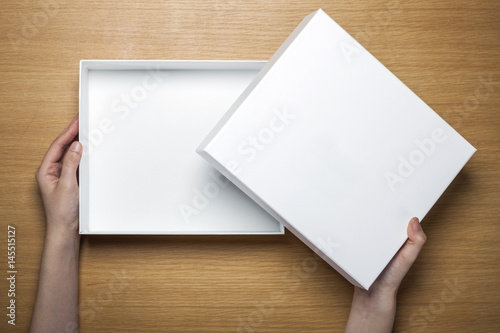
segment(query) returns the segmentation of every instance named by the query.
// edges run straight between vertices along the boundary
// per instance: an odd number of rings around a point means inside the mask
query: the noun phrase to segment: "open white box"
[[[83,146],[83,155],[79,170],[80,192],[80,234],[284,234],[284,227],[196,154],[195,148],[266,63],[261,61],[199,61],[137,60],[82,60],[80,64],[80,140]]]

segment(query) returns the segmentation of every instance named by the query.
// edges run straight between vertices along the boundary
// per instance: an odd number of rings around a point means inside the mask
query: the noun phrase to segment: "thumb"
[[[407,228],[408,239],[404,246],[402,247],[401,251],[401,255],[403,259],[404,263],[406,269],[409,269],[416,259],[425,243],[427,238],[420,225],[418,218],[414,217],[410,221]]]
[[[414,217],[410,220],[407,230],[408,237],[411,244],[416,248],[418,248],[418,252],[422,248],[425,243],[427,238],[420,225],[418,218]]]
[[[71,145],[65,155],[62,163],[62,167],[60,179],[65,183],[70,184],[77,184],[76,171],[80,162],[82,154],[82,145],[78,141],[74,141]]]

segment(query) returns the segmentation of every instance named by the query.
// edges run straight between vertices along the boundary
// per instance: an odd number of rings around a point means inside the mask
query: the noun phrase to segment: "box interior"
[[[195,153],[196,147],[257,74],[266,62],[259,61],[81,61],[80,100],[80,137],[84,150],[80,171],[80,234],[281,234],[285,231],[282,225]]]

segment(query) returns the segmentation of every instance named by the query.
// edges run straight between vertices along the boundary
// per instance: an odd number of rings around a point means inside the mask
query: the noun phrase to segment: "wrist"
[[[354,332],[358,333],[362,332],[373,333],[386,333],[392,331],[396,310],[396,291],[391,290],[387,290],[383,292],[368,291],[355,287],[355,290],[349,317],[345,332],[348,333]]]
[[[62,225],[55,224],[48,220],[46,230],[44,247],[42,255],[41,270],[48,271],[52,271],[56,266],[59,272],[70,272],[78,269],[78,264],[80,244],[80,236],[77,229]]]
[[[393,289],[391,288],[383,290],[366,290],[356,287],[354,293],[352,305],[354,307],[363,310],[367,310],[381,312],[390,312],[394,310],[396,306],[397,289]]]
[[[46,237],[46,243],[57,245],[79,245],[80,237],[78,230],[78,228],[72,225],[68,225],[63,223],[55,223],[52,221],[47,221],[47,225],[45,239]]]

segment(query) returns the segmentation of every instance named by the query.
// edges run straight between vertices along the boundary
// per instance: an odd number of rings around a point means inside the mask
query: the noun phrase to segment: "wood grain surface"
[[[45,227],[44,214],[34,174],[51,142],[78,111],[79,59],[268,59],[306,15],[321,7],[429,105],[477,148],[477,152],[451,185],[422,223],[429,241],[400,288],[394,332],[500,332],[500,249],[497,238],[500,234],[500,169],[499,165],[500,141],[500,2],[466,0],[420,1],[384,0],[362,1],[136,1],[2,0],[0,7],[0,259],[0,332],[24,332],[28,329],[33,307]],[[315,259],[311,251],[289,232],[282,236],[87,236],[82,238],[80,266],[80,316],[82,332],[238,332],[342,332],[348,315],[353,287],[324,262]],[[7,225],[15,226],[17,231],[16,326],[7,325]]]

